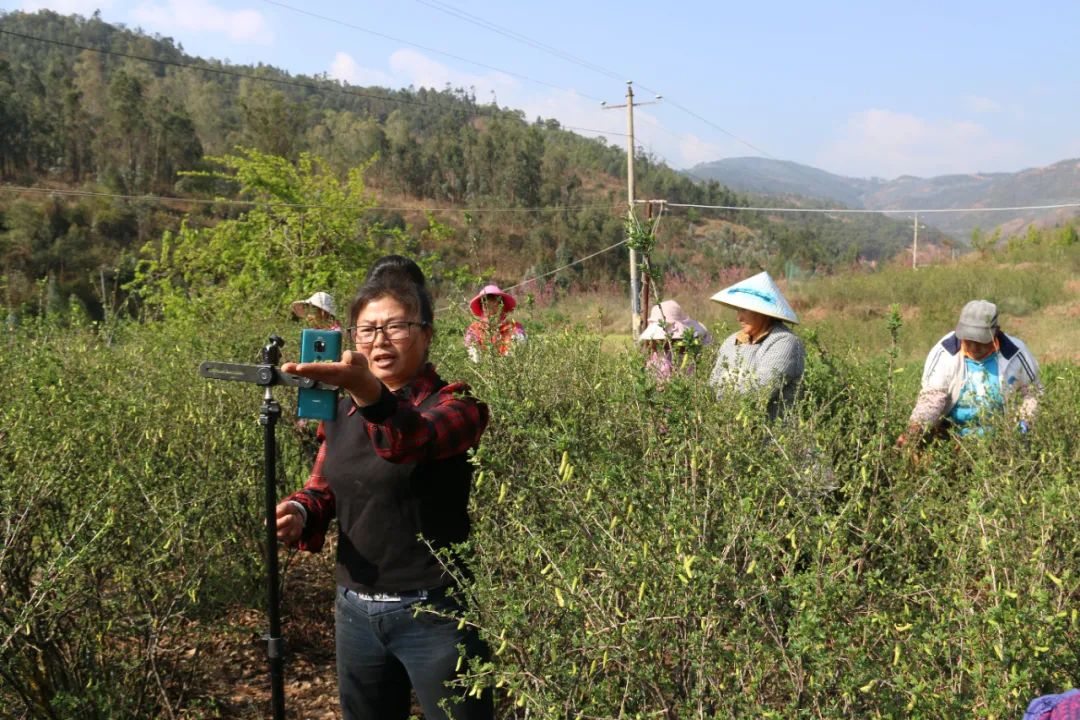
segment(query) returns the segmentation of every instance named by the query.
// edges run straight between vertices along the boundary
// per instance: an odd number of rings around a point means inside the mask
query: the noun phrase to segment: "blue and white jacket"
[[[930,352],[925,363],[920,394],[909,423],[930,427],[935,425],[956,406],[966,379],[966,366],[960,340],[953,331],[939,341]],[[997,368],[1002,394],[1007,401],[1015,394],[1020,397],[1019,419],[1030,423],[1034,418],[1038,395],[1042,389],[1037,361],[1022,341],[999,330],[997,336],[999,347],[997,361]]]

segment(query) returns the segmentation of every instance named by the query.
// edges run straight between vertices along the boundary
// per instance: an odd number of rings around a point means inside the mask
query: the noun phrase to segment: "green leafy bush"
[[[215,616],[226,604],[254,601],[261,586],[262,450],[257,416],[261,396],[255,387],[206,382],[195,374],[199,361],[212,358],[250,360],[264,341],[255,331],[238,332],[225,325],[199,332],[182,323],[122,327],[110,345],[107,332],[41,323],[10,332],[0,350],[5,372],[0,383],[0,547],[0,707],[25,707],[32,717],[63,718],[154,717],[183,698],[184,681],[199,658],[199,648],[188,645],[183,631],[190,620]],[[285,444],[281,459],[295,478],[300,462],[295,444]]]
[[[700,364],[694,377],[659,390],[643,375],[636,355],[603,352],[598,341],[567,334],[541,338],[504,359],[444,368],[450,377],[466,376],[492,407],[492,425],[477,456],[478,474],[473,537],[475,619],[496,652],[493,664],[475,668],[474,683],[493,682],[506,700],[505,717],[1013,717],[1032,695],[1075,685],[1078,654],[1076,445],[1071,432],[1079,418],[1075,367],[1049,367],[1043,414],[1035,434],[1022,438],[1003,423],[989,441],[933,447],[916,466],[890,447],[917,393],[917,368],[894,373],[886,356],[856,366],[811,356],[801,412],[769,427],[752,400],[728,398],[718,402],[703,384],[709,363]]]
[[[468,363],[461,345],[462,316],[443,317],[433,354],[444,377],[467,380],[492,409],[492,423],[479,450],[470,547],[472,614],[495,653],[490,664],[476,665],[465,686],[497,685],[501,717],[1012,717],[1030,696],[1078,684],[1077,564],[1080,542],[1076,478],[1080,375],[1074,365],[1049,365],[1040,421],[1027,437],[1003,423],[988,440],[933,446],[916,465],[890,448],[916,396],[918,367],[895,367],[889,353],[853,362],[812,350],[801,407],[779,424],[767,425],[754,398],[715,398],[704,382],[711,360],[703,357],[692,376],[658,388],[643,371],[640,357],[584,332],[537,329],[511,356]],[[191,621],[212,623],[235,601],[261,604],[261,431],[257,423],[259,392],[248,386],[203,381],[194,372],[201,359],[252,361],[274,323],[238,314],[208,325],[184,318],[143,326],[67,328],[43,320],[9,333],[0,349],[5,371],[0,382],[0,706],[41,718],[159,717],[186,705],[188,676],[203,652],[184,632]],[[283,492],[297,488],[306,473],[297,436],[281,428]],[[293,410],[291,394],[281,391],[286,418]]]

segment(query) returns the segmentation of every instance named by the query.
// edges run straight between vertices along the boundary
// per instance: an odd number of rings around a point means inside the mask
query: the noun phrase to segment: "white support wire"
[[[521,287],[527,284],[547,277],[579,264],[616,248],[626,243],[626,238],[603,249],[553,270],[523,281],[506,289],[511,290]]]
[[[565,125],[560,123],[559,129],[594,133],[606,135],[614,135],[623,137],[627,137],[627,133],[616,131],[587,128],[570,125]]]
[[[605,248],[555,269],[550,271],[527,279],[504,289],[508,292],[533,282],[550,276],[612,250],[622,245],[626,244],[627,240],[625,239]],[[466,304],[464,300],[441,308],[437,312],[444,312],[449,310],[458,305]]]
[[[672,203],[665,200],[636,200],[634,204],[660,203],[676,208],[712,209],[716,210],[797,213],[846,214],[898,214],[965,213],[996,212],[1051,209],[1072,208],[1080,208],[1080,201],[1054,204],[1021,206],[950,208],[877,209],[825,208],[769,207],[757,207]]]

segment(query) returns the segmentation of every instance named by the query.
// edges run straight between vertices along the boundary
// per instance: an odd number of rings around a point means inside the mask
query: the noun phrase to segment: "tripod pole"
[[[266,386],[260,416],[260,423],[264,428],[264,466],[266,526],[266,543],[268,578],[268,602],[269,632],[267,638],[267,652],[270,671],[272,702],[272,717],[276,720],[284,720],[285,714],[283,668],[284,643],[281,635],[278,556],[277,550],[276,493],[276,452],[275,425],[281,413],[281,407],[272,396],[271,387]]]
[[[274,385],[336,391],[336,387],[279,371],[280,351],[285,342],[274,333],[261,352],[261,363],[253,365],[206,361],[199,366],[199,374],[206,378],[253,384],[264,388],[263,400],[260,410],[259,421],[264,429],[264,464],[266,551],[269,629],[266,639],[271,684],[272,720],[285,720],[284,682],[284,642],[281,634],[279,569],[277,549],[276,494],[276,450],[275,427],[281,413],[281,407],[273,398],[271,390]]]

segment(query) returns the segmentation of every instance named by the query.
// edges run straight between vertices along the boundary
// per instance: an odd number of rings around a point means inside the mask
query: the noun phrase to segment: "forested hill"
[[[89,280],[107,266],[122,275],[145,242],[178,224],[181,213],[190,210],[193,222],[211,224],[226,212],[215,206],[182,205],[102,196],[154,194],[194,198],[224,195],[236,189],[178,173],[214,166],[207,159],[247,147],[292,160],[310,152],[338,176],[367,163],[364,179],[380,206],[499,207],[519,213],[440,213],[438,219],[455,231],[439,250],[444,258],[473,265],[477,272],[494,265],[506,281],[574,259],[618,241],[623,233],[625,151],[565,130],[555,120],[526,119],[521,112],[478,103],[470,90],[353,88],[323,77],[294,76],[270,66],[240,66],[188,56],[175,41],[90,19],[41,11],[0,13],[0,179],[7,185],[86,190],[98,195],[80,198],[0,191],[0,244],[5,302],[10,308],[30,300],[34,283],[51,276],[61,289],[92,301],[96,287]],[[908,244],[907,225],[876,216],[840,220],[819,216],[797,218],[739,211],[672,212],[665,221],[661,255],[673,272],[709,272],[726,265],[827,269],[858,258],[887,258]],[[638,196],[709,205],[746,206],[752,201],[714,182],[698,183],[644,154],[635,158]],[[622,262],[616,252],[577,267],[579,281],[621,276]],[[373,222],[402,226],[424,220],[422,213],[397,210],[374,214]]]
[[[904,176],[889,180],[846,177],[794,162],[755,157],[737,157],[701,164],[688,171],[694,177],[717,181],[740,191],[819,198],[843,203],[849,207],[870,209],[899,208],[928,208],[939,209],[977,207],[1046,205],[1074,202],[1080,180],[1080,160],[1073,159],[1017,172],[958,174],[925,178]],[[967,213],[941,213],[929,219],[930,223],[960,239],[968,238],[975,227],[998,224],[1005,234],[1018,234],[1029,224],[1052,225],[1076,216],[1075,208],[1049,208],[1005,212],[990,216]]]

